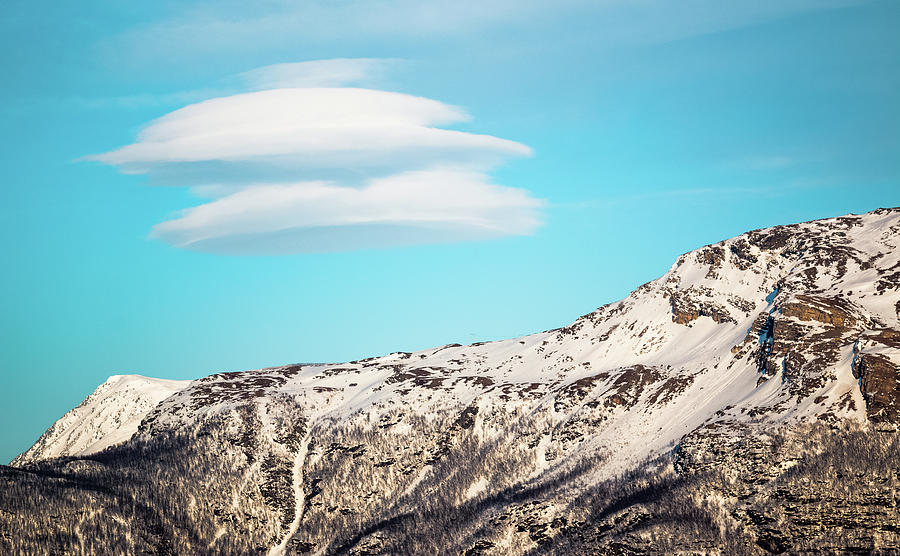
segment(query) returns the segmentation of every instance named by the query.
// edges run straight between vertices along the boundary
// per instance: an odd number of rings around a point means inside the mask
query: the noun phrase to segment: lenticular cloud
[[[355,88],[289,88],[255,92],[208,100],[175,111],[153,122],[139,133],[137,142],[113,151],[88,158],[136,171],[152,171],[155,165],[184,162],[269,160],[281,163],[290,162],[302,167],[359,168],[416,165],[424,163],[465,164],[499,161],[511,155],[529,155],[531,150],[522,144],[494,137],[432,127],[466,121],[469,117],[461,110],[433,100],[403,94]]]
[[[404,173],[374,180],[361,188],[345,187],[319,182],[252,186],[183,212],[179,218],[156,225],[152,235],[179,247],[202,251],[241,254],[274,254],[331,251],[480,239],[531,233],[538,224],[537,210],[541,203],[522,190],[490,184],[477,172],[450,170],[430,170]]]
[[[123,172],[147,174],[153,184],[189,186],[200,194],[215,197],[209,202],[183,211],[177,218],[156,225],[151,235],[179,247],[212,252],[242,254],[276,254],[344,250],[424,243],[461,241],[531,233],[539,224],[538,212],[541,202],[523,190],[492,184],[485,173],[510,157],[531,155],[529,147],[506,139],[438,127],[469,121],[464,110],[433,100],[404,94],[359,88],[292,87],[259,91],[212,99],[187,106],[153,121],[142,130],[133,144],[87,158],[119,167]],[[316,80],[327,74],[328,60],[315,64]],[[341,60],[335,71],[346,71],[347,60]],[[294,82],[303,81],[293,68]]]

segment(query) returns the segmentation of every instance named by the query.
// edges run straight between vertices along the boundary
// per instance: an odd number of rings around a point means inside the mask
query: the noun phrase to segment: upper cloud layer
[[[280,87],[207,100],[178,109],[146,125],[134,143],[106,153],[85,157],[134,173],[147,173],[154,184],[189,186],[199,195],[215,198],[155,227],[151,235],[183,248],[229,254],[278,254],[329,251],[480,239],[532,233],[539,224],[539,201],[523,190],[491,184],[485,172],[509,157],[531,155],[531,149],[520,143],[492,136],[436,127],[466,122],[471,118],[462,109],[422,97],[369,89],[319,86],[362,82],[377,72],[378,60],[338,60],[271,65],[243,75],[254,87]]]
[[[319,60],[291,63],[273,64],[242,73],[240,77],[246,82],[249,88],[256,90],[283,88],[308,88],[354,86],[372,86],[381,83],[390,69],[398,64],[400,60],[371,58],[342,58],[338,59]]]
[[[265,158],[278,159],[278,163],[309,168],[363,168],[401,166],[429,166],[437,163],[490,165],[512,155],[528,155],[532,152],[526,145],[491,136],[437,128],[432,126],[462,122],[469,119],[463,110],[433,100],[397,93],[355,88],[289,88],[261,91],[213,99],[187,106],[154,121],[139,134],[137,142],[113,151],[87,158],[123,167],[127,171],[149,171],[157,164],[209,161],[235,161]]]
[[[453,46],[462,50],[474,46],[468,54],[478,56],[484,42],[477,40],[488,29],[501,29],[508,35],[526,33],[530,39],[543,40],[549,32],[561,29],[585,42],[600,50],[635,44],[655,44],[747,26],[805,12],[831,9],[865,0],[758,0],[751,2],[726,2],[719,0],[558,0],[551,2],[544,0],[347,0],[327,2],[316,0],[294,0],[266,2],[205,1],[181,2],[178,9],[165,12],[171,16],[132,28],[98,45],[98,50],[112,61],[162,71],[215,60],[225,55],[245,57],[251,54],[283,56],[315,46],[333,45],[343,50],[363,39],[379,38],[380,43],[414,40],[426,44],[438,37],[457,41]],[[564,48],[571,48],[570,35],[557,42]],[[578,28],[583,21],[591,21],[591,25]]]

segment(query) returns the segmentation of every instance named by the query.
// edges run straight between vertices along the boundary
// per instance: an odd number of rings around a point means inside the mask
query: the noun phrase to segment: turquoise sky
[[[337,361],[449,343],[496,339],[561,326],[665,272],[678,254],[750,229],[900,205],[900,2],[835,1],[535,1],[223,2],[6,1],[0,9],[0,154],[4,176],[0,190],[0,241],[3,249],[0,387],[0,461],[9,461],[111,374],[134,373],[174,379],[295,362]],[[333,122],[347,112],[354,117],[332,138]],[[271,89],[304,86],[286,98]],[[151,121],[193,104],[158,124]]]

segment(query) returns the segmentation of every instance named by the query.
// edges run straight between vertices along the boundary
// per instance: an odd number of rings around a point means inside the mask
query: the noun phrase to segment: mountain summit
[[[298,365],[213,375],[193,381],[164,381],[131,375],[113,377],[51,427],[28,451],[0,470],[0,550],[6,553],[52,552],[342,554],[668,553],[674,550],[746,554],[840,550],[900,551],[900,514],[896,503],[900,481],[900,373],[900,208],[872,212],[752,231],[680,256],[665,275],[636,289],[625,299],[599,308],[565,327],[509,340],[396,353],[342,364]]]

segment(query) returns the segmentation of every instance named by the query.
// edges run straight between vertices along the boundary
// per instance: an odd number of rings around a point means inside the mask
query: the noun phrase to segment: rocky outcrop
[[[853,315],[854,311],[851,304],[845,299],[841,297],[816,297],[808,295],[797,295],[796,301],[785,303],[779,307],[783,316],[794,317],[802,321],[815,321],[841,330],[856,328],[859,320]]]
[[[695,431],[686,437],[675,452],[674,467],[685,480],[703,484],[693,488],[709,497],[717,497],[720,508],[728,513],[731,523],[766,553],[892,553],[900,549],[900,507],[895,499],[900,480],[897,464],[900,457],[900,437],[895,433],[874,432],[851,424],[836,428],[816,424],[764,432],[755,427],[743,427],[743,434],[736,435],[733,428],[711,427]]]
[[[867,354],[858,356],[853,367],[853,376],[859,379],[859,386],[866,403],[866,411],[868,419],[874,423],[900,425],[900,367],[885,356],[874,354]]]
[[[689,289],[672,291],[668,296],[672,314],[672,321],[678,324],[687,325],[691,322],[702,317],[708,317],[715,323],[736,323],[736,321],[724,306],[710,299],[713,295],[710,290],[687,288]]]

